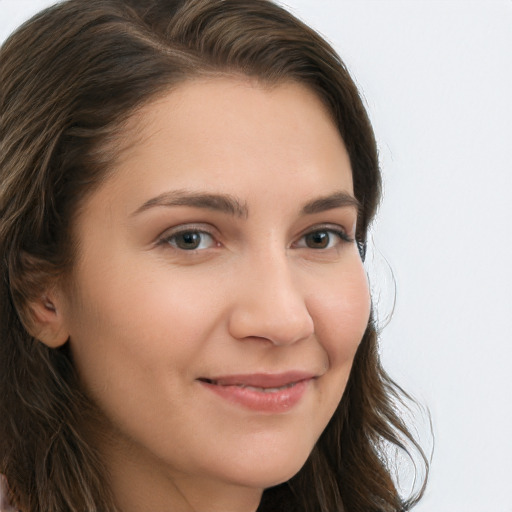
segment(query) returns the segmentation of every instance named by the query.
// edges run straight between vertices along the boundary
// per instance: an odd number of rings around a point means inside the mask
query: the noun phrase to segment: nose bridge
[[[282,345],[294,343],[312,335],[314,331],[313,320],[307,307],[304,292],[300,287],[293,269],[293,264],[284,249],[275,251],[269,250],[257,253],[245,262],[238,278],[236,298],[230,321],[230,329],[233,336],[240,339],[249,338],[261,338],[270,341],[276,345]]]

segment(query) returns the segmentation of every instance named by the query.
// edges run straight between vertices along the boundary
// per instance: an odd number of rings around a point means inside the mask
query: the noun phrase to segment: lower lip
[[[274,413],[282,413],[287,411],[294,407],[298,403],[305,393],[309,384],[312,379],[305,379],[285,388],[263,391],[249,387],[233,386],[235,385],[223,386],[201,381],[203,386],[230,402],[240,405],[248,409],[260,412]]]

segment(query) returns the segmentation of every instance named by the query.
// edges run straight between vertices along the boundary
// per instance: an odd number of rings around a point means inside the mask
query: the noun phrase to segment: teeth
[[[239,387],[246,389],[248,389],[260,392],[269,393],[280,391],[291,387],[295,384],[294,383],[290,383],[279,387],[265,388],[252,386],[240,385]]]
[[[285,385],[277,387],[269,387],[267,388],[242,384],[222,384],[217,381],[209,379],[200,379],[210,384],[221,386],[234,386],[259,392],[267,393],[271,393],[280,391],[291,387],[295,385],[295,382],[289,383]]]

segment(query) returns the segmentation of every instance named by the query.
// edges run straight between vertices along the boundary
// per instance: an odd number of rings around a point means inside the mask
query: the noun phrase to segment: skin
[[[341,399],[356,351],[368,322],[370,305],[366,276],[354,241],[357,208],[349,202],[332,201],[316,212],[303,211],[304,204],[337,193],[353,196],[352,175],[348,156],[340,135],[319,99],[306,87],[288,82],[271,88],[246,79],[225,77],[190,81],[141,109],[126,127],[126,146],[111,175],[87,201],[75,227],[81,250],[73,275],[74,291],[58,289],[49,294],[53,309],[46,308],[47,324],[58,334],[53,345],[68,341],[84,387],[103,412],[110,428],[106,436],[94,438],[111,472],[113,493],[122,512],[161,510],[211,512],[255,511],[265,488],[287,480],[301,468]],[[314,375],[297,404],[279,413],[254,411],[212,393],[198,378],[237,374],[275,374],[297,369]],[[202,204],[164,205],[177,191],[198,194],[224,194],[237,200],[235,213]],[[176,233],[185,229],[201,243],[192,251]]]

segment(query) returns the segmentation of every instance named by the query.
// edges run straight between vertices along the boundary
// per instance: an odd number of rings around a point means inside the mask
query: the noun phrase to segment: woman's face
[[[87,201],[76,226],[81,252],[74,272],[75,293],[63,292],[61,307],[74,360],[86,390],[110,421],[113,435],[100,445],[112,473],[112,485],[126,511],[134,504],[178,496],[198,509],[215,510],[215,499],[229,489],[230,504],[239,499],[258,503],[262,489],[287,480],[301,468],[342,397],[355,353],[369,318],[369,297],[366,278],[354,239],[357,214],[349,159],[341,137],[319,99],[303,86],[289,83],[270,88],[248,80],[221,78],[188,82],[140,111],[127,128],[128,145],[105,184]]]

